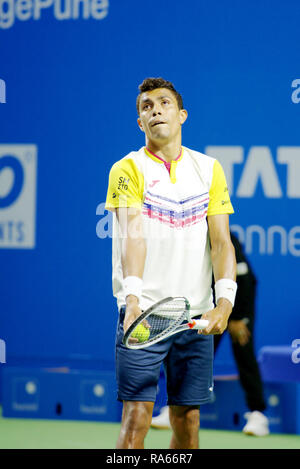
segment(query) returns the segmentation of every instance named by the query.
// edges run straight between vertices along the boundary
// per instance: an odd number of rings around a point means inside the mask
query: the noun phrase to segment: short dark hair
[[[139,107],[141,94],[145,92],[160,88],[164,88],[168,89],[173,92],[176,98],[178,106],[179,109],[183,109],[183,102],[182,97],[177,91],[172,83],[160,77],[159,78],[155,78],[149,77],[151,78],[146,78],[139,86],[140,93],[137,97],[136,104],[138,115],[139,113]]]

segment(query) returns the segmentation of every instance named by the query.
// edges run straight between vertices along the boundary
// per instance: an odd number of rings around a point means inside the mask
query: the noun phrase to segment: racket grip
[[[192,329],[199,330],[204,329],[208,326],[209,322],[208,320],[204,319],[192,319],[190,323],[188,323],[189,328]]]

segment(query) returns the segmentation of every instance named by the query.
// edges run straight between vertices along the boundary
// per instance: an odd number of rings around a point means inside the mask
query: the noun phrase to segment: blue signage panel
[[[137,126],[135,101],[139,85],[146,76],[161,76],[172,81],[181,93],[189,115],[183,129],[183,145],[219,158],[225,170],[235,212],[231,219],[232,228],[242,242],[258,280],[256,346],[291,343],[300,336],[298,287],[300,254],[300,144],[299,129],[300,109],[299,42],[300,7],[296,0],[284,3],[278,1],[224,2],[154,0],[150,2],[110,0],[0,0],[1,81],[0,104],[0,221],[1,303],[0,336],[6,345],[7,360],[14,356],[103,358],[114,363],[113,349],[117,312],[111,285],[111,217],[104,209],[109,169],[115,161],[144,144],[144,136]],[[224,351],[223,357],[230,359],[230,351]]]

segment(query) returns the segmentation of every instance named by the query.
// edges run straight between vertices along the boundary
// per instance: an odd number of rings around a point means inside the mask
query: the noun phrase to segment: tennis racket
[[[210,321],[202,319],[192,319],[190,316],[190,305],[187,299],[183,297],[168,297],[154,304],[140,315],[130,326],[124,335],[123,343],[127,348],[134,349],[140,349],[148,347],[174,334],[189,329],[194,330],[205,329]]]

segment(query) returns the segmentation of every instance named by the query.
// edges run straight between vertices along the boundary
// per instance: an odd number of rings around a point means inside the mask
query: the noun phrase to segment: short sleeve
[[[230,199],[226,180],[224,172],[222,166],[216,159],[213,168],[213,172],[212,181],[209,192],[209,200],[207,216],[222,214],[230,214],[234,213],[234,211]]]
[[[110,171],[108,188],[105,208],[112,211],[116,208],[123,207],[131,207],[140,208],[143,202],[144,180],[142,173],[140,172],[132,158],[123,158],[123,159],[114,164]]]

